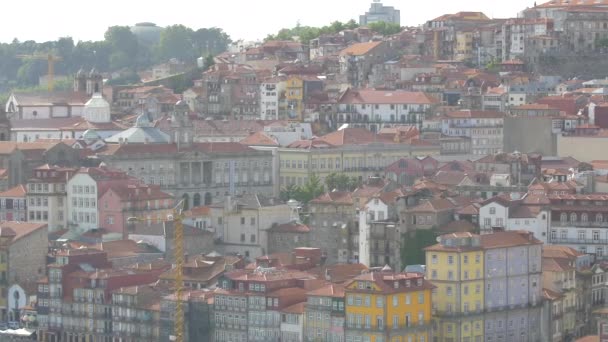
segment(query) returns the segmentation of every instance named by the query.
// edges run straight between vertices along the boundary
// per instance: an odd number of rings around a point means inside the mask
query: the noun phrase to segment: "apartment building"
[[[304,329],[306,338],[304,341],[310,342],[314,342],[320,339],[324,341],[333,342],[339,342],[344,341],[345,311],[345,293],[343,285],[333,284],[328,284],[320,288],[307,293],[307,299],[305,307],[305,325]]]
[[[439,321],[435,337],[454,341],[465,340],[469,341],[510,339],[519,336],[528,341],[540,341],[541,337],[536,325],[540,322],[540,304],[542,300],[542,242],[535,238],[531,233],[523,231],[511,231],[491,234],[479,235],[468,233],[454,233],[440,236],[438,244],[426,248],[427,277],[437,288],[433,301],[433,309]]]
[[[27,201],[29,209],[28,214],[28,221],[46,223],[51,231],[59,230],[67,228],[68,219],[67,190],[67,183],[70,178],[78,169],[68,168],[46,164],[34,169],[34,176],[29,179],[26,186],[27,190]]]
[[[345,341],[351,342],[358,341],[369,341],[373,342],[402,340],[431,341],[431,292],[434,287],[422,274],[414,273],[395,273],[388,266],[379,271],[362,274],[344,284],[346,300],[345,311],[346,316]]]
[[[465,110],[448,112],[442,119],[442,133],[447,136],[458,137],[466,137],[471,139],[471,149],[470,154],[479,155],[484,155],[502,152],[503,144],[503,122],[505,114],[501,112]]]

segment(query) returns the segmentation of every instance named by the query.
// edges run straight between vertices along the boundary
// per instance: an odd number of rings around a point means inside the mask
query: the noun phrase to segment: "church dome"
[[[85,105],[83,115],[86,121],[96,123],[107,123],[111,121],[110,110],[110,104],[103,98],[101,94],[95,93],[91,98]]]
[[[135,127],[141,128],[142,127],[151,127],[151,123],[146,114],[140,114],[137,118],[135,122]]]

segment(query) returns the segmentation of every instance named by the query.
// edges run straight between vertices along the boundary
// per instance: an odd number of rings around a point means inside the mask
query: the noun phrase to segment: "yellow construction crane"
[[[24,55],[17,55],[16,57],[23,60],[27,59],[40,60],[47,60],[48,64],[48,73],[47,77],[48,77],[47,81],[48,91],[52,92],[54,88],[54,70],[55,62],[63,60],[62,58],[55,55],[51,53],[45,54],[47,55],[42,54]]]
[[[171,341],[184,342],[184,317],[182,297],[183,289],[183,279],[184,255],[183,224],[182,222],[183,218],[183,210],[184,200],[181,200],[173,209],[173,215],[169,215],[166,220],[166,222],[174,222],[174,248],[175,270],[174,282],[176,299],[175,317],[174,326],[174,334],[171,338]],[[144,218],[132,217],[127,218],[127,223],[133,223],[139,221],[144,221]]]

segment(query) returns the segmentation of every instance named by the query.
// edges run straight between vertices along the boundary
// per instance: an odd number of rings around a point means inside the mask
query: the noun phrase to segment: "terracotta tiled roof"
[[[543,296],[545,299],[553,301],[554,300],[564,297],[564,295],[558,292],[545,288],[543,288],[542,293],[543,291]]]
[[[185,216],[188,217],[209,216],[211,212],[211,208],[207,206],[201,206],[197,207],[194,207],[184,213]]]
[[[306,225],[300,223],[290,222],[291,223],[287,223],[279,225],[278,225],[269,229],[270,232],[287,233],[308,233],[310,232],[310,228]]]
[[[542,257],[542,266],[543,272],[560,272],[576,270],[575,269],[574,263],[566,259],[560,258],[552,258]]]
[[[335,284],[340,284],[353,278],[359,275],[365,271],[369,268],[363,264],[335,264],[321,267],[310,270],[310,272],[316,274],[318,278],[322,278]]]
[[[365,144],[373,142],[377,136],[372,132],[363,128],[351,128],[349,127],[330,133],[319,138],[320,139],[334,146],[339,146],[355,144]]]
[[[462,215],[479,215],[480,204],[478,203],[474,203],[467,205],[456,211],[457,214]]]
[[[310,203],[315,204],[333,204],[352,205],[354,202],[351,192],[339,191],[331,191],[333,192],[328,192],[310,201]]]
[[[380,41],[375,41],[373,42],[355,43],[346,48],[341,51],[340,50],[340,55],[353,55],[357,56],[364,55],[368,53],[372,50],[378,46],[382,44],[382,42]]]
[[[474,232],[477,227],[470,222],[465,220],[459,220],[457,221],[452,221],[438,228],[441,233],[460,232]]]
[[[330,297],[343,298],[345,294],[343,285],[335,284],[329,284],[327,285],[322,287],[318,289],[308,292],[306,295],[311,296]]]
[[[418,205],[408,210],[408,212],[414,213],[423,212],[435,212],[433,213],[449,210],[455,209],[456,206],[450,200],[442,198],[437,199],[433,199],[424,201]]]
[[[295,314],[303,314],[305,310],[305,306],[306,302],[302,302],[295,304],[285,308],[281,310],[282,313]]]
[[[481,246],[487,249],[497,248],[501,248],[525,245],[542,244],[542,242],[534,237],[533,237],[531,233],[526,231],[508,231],[504,232],[498,232],[491,234],[487,234],[481,235]]]
[[[0,197],[3,198],[25,198],[25,196],[27,192],[24,186],[20,184],[12,188],[0,193]]]
[[[22,222],[10,221],[2,221],[0,224],[0,236],[5,236],[3,231],[6,230],[10,235],[14,236],[13,241],[23,238],[38,230],[47,228],[47,224],[41,223]]]
[[[410,291],[430,290],[436,287],[428,281],[423,279],[421,275],[417,273],[394,273],[381,271],[383,272],[371,272],[360,275],[356,277],[352,280],[345,283],[345,289],[354,281],[360,280],[373,282],[377,286],[379,287],[383,294],[399,293],[412,292]],[[403,285],[396,288],[393,285],[393,281],[406,280],[409,279],[414,280],[409,288]],[[352,289],[349,291],[362,292],[368,292],[369,290]],[[416,279],[422,279],[422,285],[419,287],[416,283]]]
[[[39,150],[46,151],[54,147],[60,143],[59,141],[47,142],[24,142],[4,141],[0,141],[0,154],[9,154],[13,152],[13,151],[17,149],[25,151],[30,150]]]
[[[544,257],[551,258],[556,258],[575,259],[578,257],[586,255],[570,247],[558,245],[543,245],[542,255],[544,259]]]
[[[246,137],[240,141],[241,144],[251,146],[279,146],[277,139],[269,135],[262,131],[257,132],[252,134]]]

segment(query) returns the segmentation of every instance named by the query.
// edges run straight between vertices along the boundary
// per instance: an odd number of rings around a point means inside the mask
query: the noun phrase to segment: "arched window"
[[[560,217],[560,221],[563,222],[567,222],[567,214],[565,213],[561,213]]]
[[[603,222],[603,215],[601,213],[597,213],[599,214],[596,214],[595,218],[596,222],[600,223]]]
[[[199,193],[195,193],[193,197],[193,206],[196,207],[200,206],[201,204],[201,195]]]
[[[581,221],[584,222],[588,222],[588,215],[587,213],[583,213],[581,216]]]
[[[575,213],[571,213],[570,216],[570,222],[576,222],[577,220],[577,214]]]

